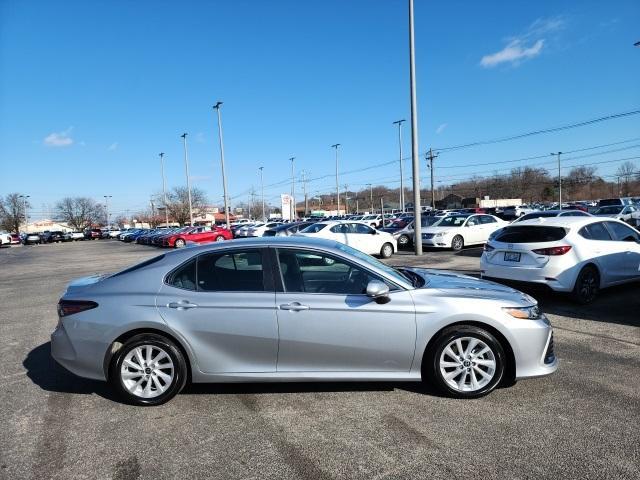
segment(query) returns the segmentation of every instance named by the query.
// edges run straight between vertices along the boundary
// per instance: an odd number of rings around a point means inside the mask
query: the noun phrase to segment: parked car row
[[[174,228],[138,229],[130,229],[121,232],[116,236],[120,241],[160,247],[177,248],[182,248],[189,244],[199,244],[229,240],[233,238],[231,232],[224,228],[216,226],[211,227],[205,226],[186,226],[188,227]]]

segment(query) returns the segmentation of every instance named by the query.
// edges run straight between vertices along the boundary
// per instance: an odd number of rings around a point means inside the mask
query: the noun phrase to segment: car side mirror
[[[386,283],[376,280],[372,280],[367,284],[366,291],[366,295],[371,298],[375,299],[379,303],[386,303],[389,299],[389,287]]]
[[[377,230],[373,229],[370,232],[371,235],[375,235],[379,232]]]

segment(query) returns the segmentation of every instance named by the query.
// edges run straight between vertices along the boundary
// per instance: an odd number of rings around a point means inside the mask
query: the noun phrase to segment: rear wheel
[[[393,245],[390,243],[385,243],[381,248],[380,252],[380,256],[385,259],[389,258],[392,256],[393,252]]]
[[[185,241],[182,239],[177,239],[174,244],[175,248],[183,248],[185,245]]]
[[[403,234],[398,239],[398,247],[404,247],[409,245],[409,238],[408,236]]]
[[[502,346],[490,332],[474,326],[460,325],[444,330],[426,356],[425,372],[428,379],[433,381],[438,389],[449,396],[457,398],[477,398],[485,395],[492,391],[501,381],[505,370],[505,355]]]
[[[187,370],[184,357],[175,344],[163,336],[155,334],[141,334],[133,337],[125,343],[115,355],[111,364],[109,380],[121,397],[131,404],[145,406],[159,405],[168,401],[181,391],[186,382]]]
[[[464,240],[462,236],[460,235],[456,235],[452,240],[451,246],[452,250],[457,251],[461,250],[463,248],[464,244]]]
[[[215,238],[215,242],[221,242],[225,240],[223,236],[221,235],[216,237]]]
[[[587,304],[592,302],[598,295],[600,281],[598,271],[592,266],[585,266],[580,272],[576,280],[572,294],[573,299],[580,304]]]

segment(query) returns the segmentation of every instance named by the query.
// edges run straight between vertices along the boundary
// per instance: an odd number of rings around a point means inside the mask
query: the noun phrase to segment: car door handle
[[[176,302],[172,302],[167,305],[168,308],[172,308],[180,310],[193,308],[197,308],[198,306],[199,305],[195,304],[183,300],[183,301]]]
[[[279,308],[282,310],[296,311],[309,310],[311,306],[301,304],[298,302],[291,302],[293,303],[279,305]]]

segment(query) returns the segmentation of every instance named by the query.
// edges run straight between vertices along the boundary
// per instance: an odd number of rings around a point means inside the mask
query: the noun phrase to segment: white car
[[[366,215],[362,217],[359,221],[361,221],[371,226],[372,227],[376,228],[381,225],[382,219],[382,215],[378,214],[369,214],[371,215]]]
[[[84,233],[82,232],[71,232],[70,235],[70,239],[73,241],[84,240],[85,238]]]
[[[427,227],[422,230],[422,242],[423,246],[427,247],[450,248],[457,251],[462,249],[466,245],[474,245],[486,243],[490,236],[494,231],[503,227],[508,223],[494,216],[486,214],[449,214],[431,226]]]
[[[503,216],[506,218],[518,218],[522,216],[533,212],[538,210],[525,204],[517,206],[510,206],[503,209]]]
[[[264,225],[263,221],[257,223],[252,223],[246,224],[236,229],[235,233],[235,237],[240,237],[244,238],[250,236],[248,235],[249,229],[258,227]]]
[[[310,225],[296,234],[310,237],[331,239],[350,246],[358,250],[371,255],[377,255],[383,258],[389,258],[393,253],[397,251],[397,242],[392,235],[386,232],[378,231],[363,221],[324,221]]]
[[[12,239],[10,234],[5,232],[1,232],[3,233],[0,233],[0,246],[3,245],[9,245],[12,243]]]
[[[485,247],[480,264],[482,277],[546,285],[556,292],[571,292],[574,298],[581,303],[587,303],[593,300],[601,288],[640,279],[640,233],[620,220],[593,217],[560,217],[529,220],[510,225],[502,229]]]
[[[269,229],[274,228],[278,226],[283,225],[283,222],[272,222],[264,224],[256,225],[248,228],[246,237],[259,237],[263,236],[264,232]]]
[[[604,206],[597,209],[594,213],[594,216],[614,218],[625,222],[636,227],[640,225],[640,208],[634,205],[618,206],[612,205],[610,206]]]

